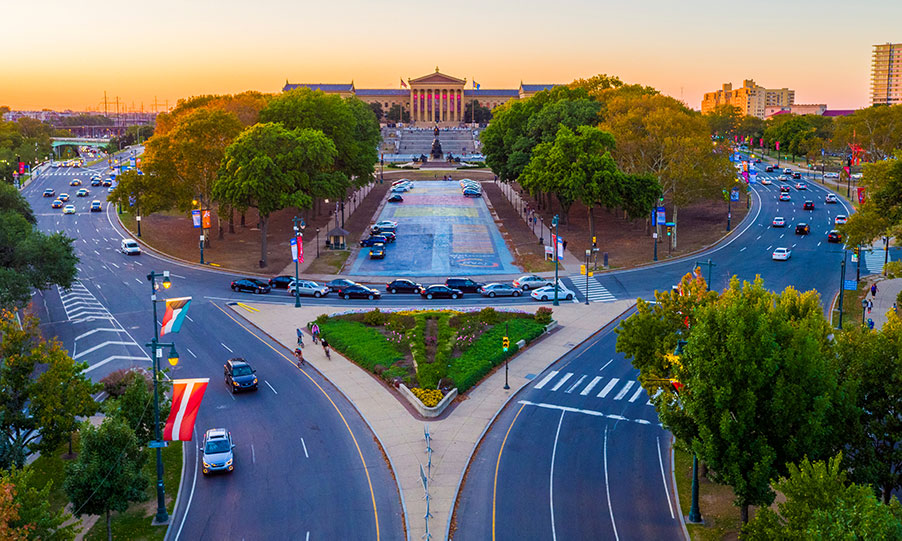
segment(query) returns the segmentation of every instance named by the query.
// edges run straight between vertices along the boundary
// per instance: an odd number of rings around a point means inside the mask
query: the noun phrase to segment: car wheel
[[[457,299],[458,295],[456,293],[452,293],[451,296],[452,299]]]
[[[427,294],[426,298],[430,300],[433,299],[433,295],[430,293],[431,294]]]
[[[236,286],[232,285],[231,288],[234,291],[236,291]]]
[[[518,297],[522,294],[518,291],[514,291],[513,294],[514,297]]]
[[[393,294],[397,293],[397,290],[394,288],[393,288],[389,291]]]
[[[566,298],[566,300],[571,300],[573,299],[573,295],[572,294],[568,294]]]
[[[369,294],[368,296],[368,300],[374,300],[374,296],[373,294]]]
[[[313,296],[316,298],[322,297],[321,296],[322,294],[318,291],[316,291]]]
[[[494,298],[495,297],[495,293],[494,292],[490,292],[488,296],[491,298]]]
[[[521,286],[524,292],[525,291],[529,291],[530,287],[529,285],[525,284]]]
[[[349,300],[350,299],[350,295],[349,294],[345,294],[343,298],[346,300]]]
[[[541,300],[546,301],[548,300],[548,296],[543,296]]]

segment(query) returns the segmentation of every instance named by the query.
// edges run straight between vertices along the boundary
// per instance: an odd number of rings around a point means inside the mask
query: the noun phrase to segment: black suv
[[[255,375],[255,371],[244,358],[232,358],[227,361],[224,366],[224,376],[225,382],[230,388],[232,393],[244,390],[258,390],[258,380]]]
[[[448,278],[445,283],[446,286],[450,288],[460,290],[461,292],[478,293],[480,288],[486,284],[476,282],[471,279],[455,278]]]
[[[438,284],[436,285],[432,285],[425,287],[420,291],[420,295],[426,299],[441,298],[447,298],[456,299],[463,296],[461,290]]]

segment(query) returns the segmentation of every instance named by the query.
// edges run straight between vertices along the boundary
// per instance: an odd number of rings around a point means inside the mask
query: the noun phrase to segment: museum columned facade
[[[455,126],[468,122],[464,115],[468,103],[475,100],[481,105],[492,109],[511,100],[525,99],[540,91],[556,86],[552,84],[520,84],[519,89],[481,89],[479,84],[474,81],[471,86],[476,88],[466,89],[467,81],[441,73],[437,67],[434,73],[402,82],[407,88],[395,89],[357,89],[353,82],[346,84],[295,84],[286,82],[283,91],[287,91],[297,88],[307,88],[331,94],[338,94],[344,97],[355,96],[367,103],[379,103],[386,113],[394,104],[411,113],[411,124],[418,126]]]

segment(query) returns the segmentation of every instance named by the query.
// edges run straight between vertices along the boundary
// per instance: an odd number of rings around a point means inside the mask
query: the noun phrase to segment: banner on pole
[[[864,187],[857,187],[857,192],[858,200],[859,204],[863,204],[865,203],[866,195],[866,188]]]
[[[756,183],[757,181],[757,171],[750,171],[748,175],[748,181],[751,185],[751,183]]]
[[[298,252],[297,237],[292,237],[290,240],[291,253],[292,261],[298,261]]]
[[[201,211],[199,210],[191,210],[193,226],[195,228],[200,228],[201,226]]]
[[[739,193],[738,189],[734,188],[735,189],[731,190],[730,196],[730,200],[736,202],[734,201],[739,201]]]
[[[657,209],[657,224],[662,224],[667,221],[666,220],[666,211],[664,206],[658,206]]]
[[[562,261],[564,256],[564,249],[563,240],[562,238],[558,236],[557,239],[557,256],[559,261]]]
[[[173,395],[170,413],[165,425],[163,435],[163,441],[191,441],[195,422],[200,405],[209,380],[208,378],[198,379],[173,380]]]
[[[165,309],[160,332],[161,337],[168,333],[178,333],[188,311],[192,297],[185,297],[181,298],[166,299],[165,304]]]
[[[202,217],[202,224],[204,229],[208,229],[211,228],[211,211],[209,210],[203,210]]]

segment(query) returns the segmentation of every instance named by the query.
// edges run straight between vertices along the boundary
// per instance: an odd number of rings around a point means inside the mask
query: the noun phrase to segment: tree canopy
[[[863,177],[860,183],[867,191],[865,203],[859,206],[856,213],[852,214],[846,224],[841,225],[839,229],[846,236],[848,245],[857,244],[869,244],[874,239],[883,235],[902,236],[902,150],[898,150],[894,158],[863,165]]]
[[[846,150],[848,144],[853,143],[861,145],[867,152],[868,158],[874,161],[881,160],[891,156],[902,148],[902,104],[891,106],[874,106],[857,110],[849,115],[836,118],[833,138],[835,148]]]
[[[5,509],[0,514],[0,539],[8,540],[16,538],[8,535],[9,531],[24,531],[23,540],[46,541],[70,541],[76,538],[76,523],[64,524],[73,517],[63,509],[53,509],[50,494],[54,480],[49,480],[40,488],[36,486],[39,482],[30,466],[22,469],[15,468],[0,472],[0,492],[6,493],[11,486],[12,492],[11,500],[5,501],[0,500],[0,509]],[[16,518],[11,518],[9,511],[16,510]]]

